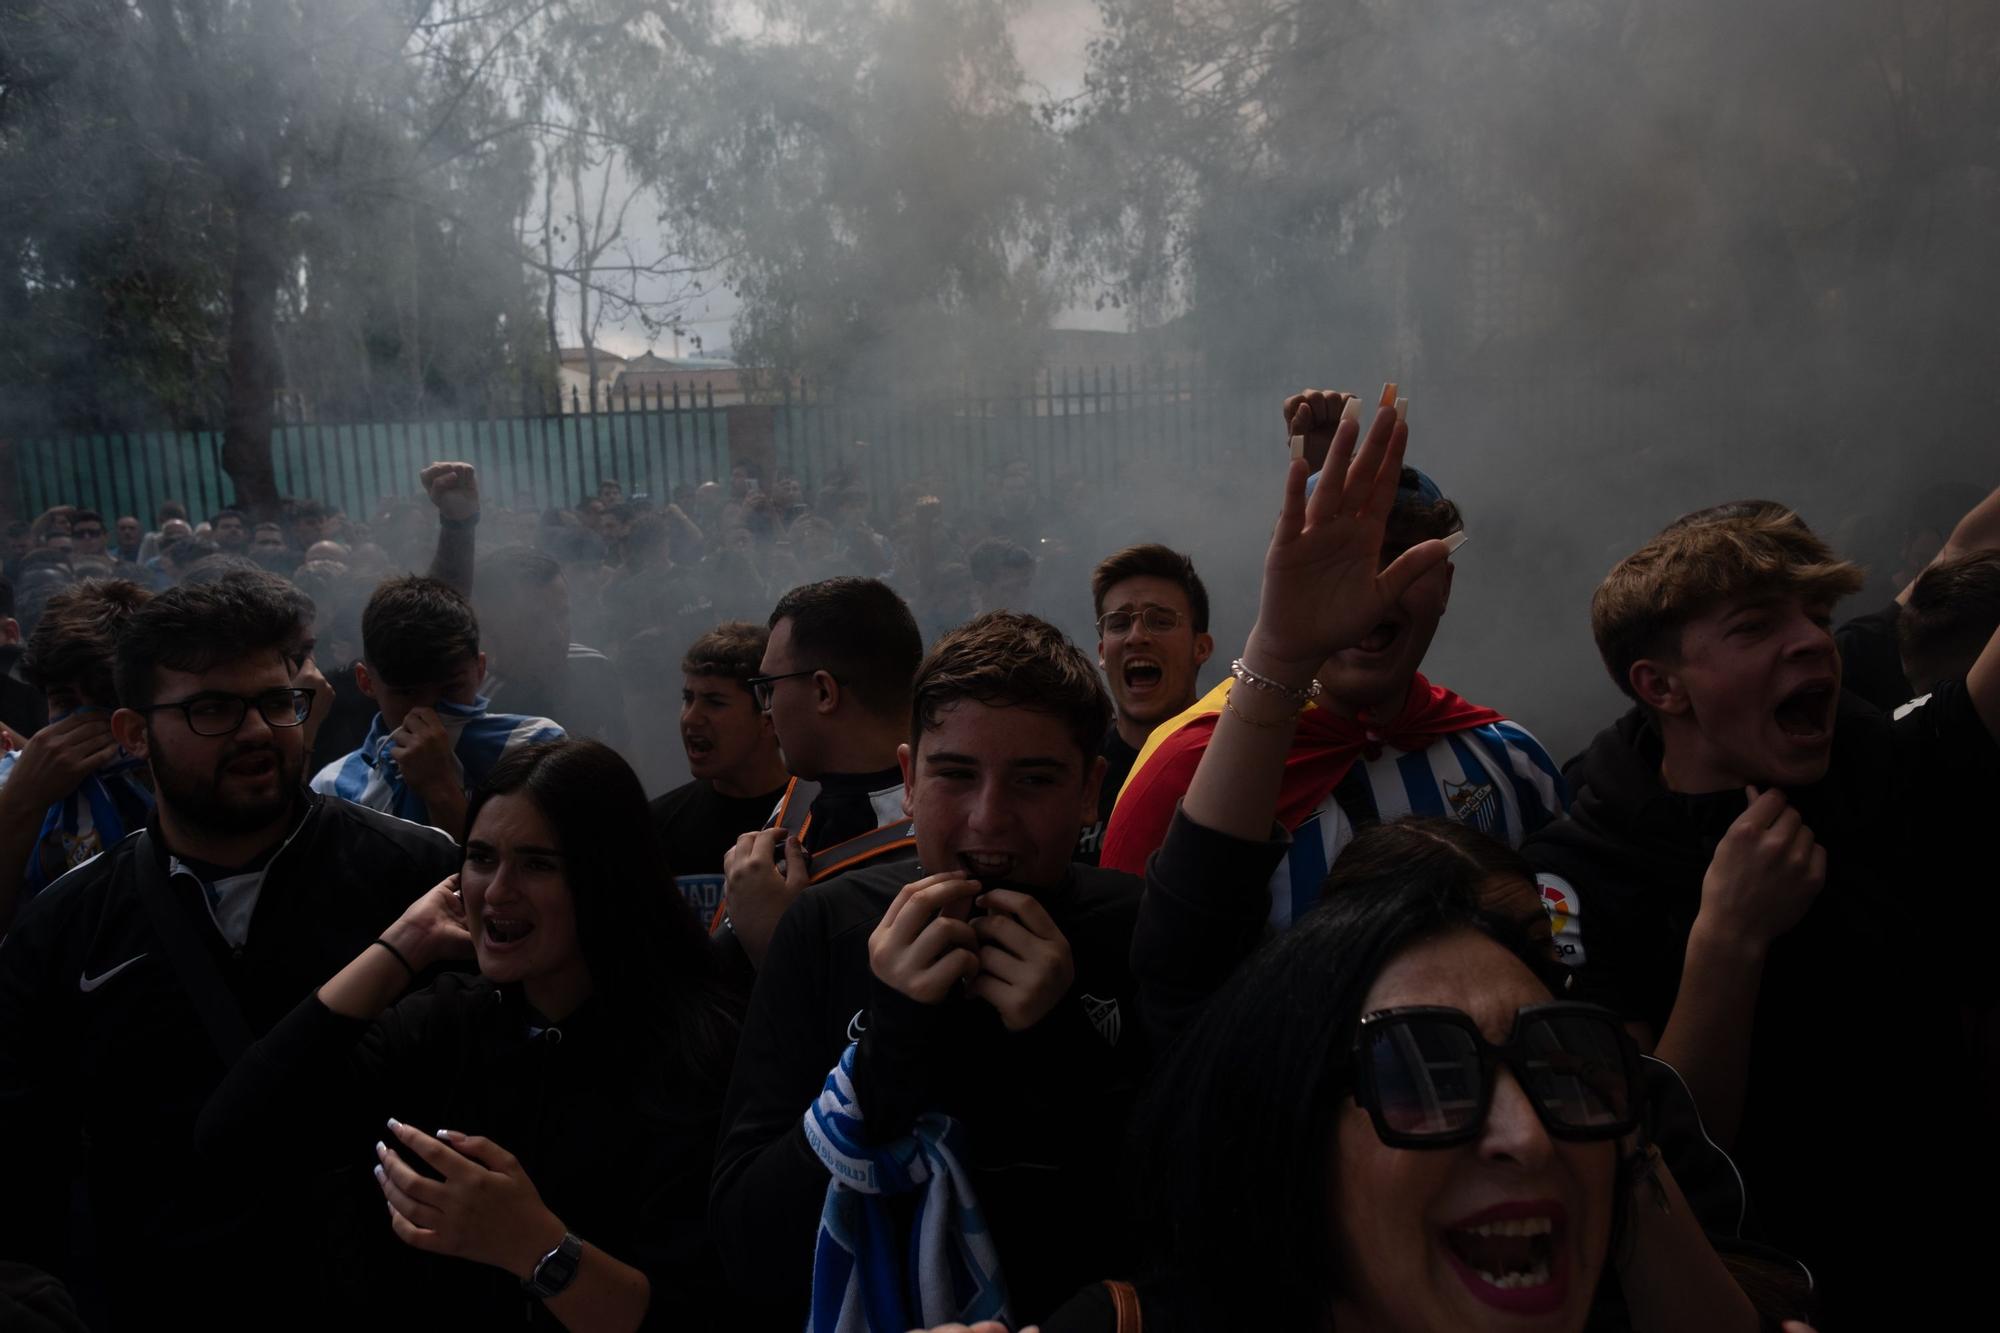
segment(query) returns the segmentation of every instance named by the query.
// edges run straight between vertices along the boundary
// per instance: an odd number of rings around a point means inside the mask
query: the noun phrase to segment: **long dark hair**
[[[1552,961],[1521,923],[1485,910],[1479,897],[1490,868],[1456,847],[1417,837],[1431,849],[1391,873],[1373,873],[1410,835],[1397,825],[1364,829],[1341,859],[1361,853],[1345,883],[1252,957],[1214,999],[1168,1059],[1140,1113],[1134,1147],[1151,1270],[1163,1275],[1174,1328],[1323,1328],[1339,1288],[1328,1199],[1334,1126],[1341,1101],[1353,1086],[1351,1052],[1366,995],[1380,972],[1397,954],[1422,941],[1467,928],[1492,939],[1546,979]]]
[[[611,748],[593,739],[568,739],[509,747],[474,796],[466,814],[468,835],[484,805],[495,796],[518,793],[531,800],[555,832],[574,909],[578,942],[592,979],[593,1004],[633,1051],[649,1050],[679,1057],[679,1075],[726,1084],[736,1028],[719,990],[705,932],[677,888],[657,840],[643,788],[631,767]]]

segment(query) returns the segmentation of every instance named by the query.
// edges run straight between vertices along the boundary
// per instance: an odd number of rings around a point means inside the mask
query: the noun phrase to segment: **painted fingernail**
[[[1377,407],[1393,407],[1395,403],[1397,386],[1396,382],[1387,382],[1384,386]]]
[[[1443,540],[1448,553],[1455,552],[1469,540],[1469,535],[1462,529],[1451,534]]]
[[[1405,423],[1407,418],[1407,412],[1409,401],[1408,397],[1398,397],[1395,401],[1396,416],[1399,423]]]
[[[1294,434],[1289,437],[1289,445],[1291,457],[1295,460],[1305,458],[1305,439],[1303,435]]]
[[[379,1183],[385,1181],[386,1173],[384,1167],[378,1164],[373,1169],[373,1174]]]
[[[392,1117],[387,1120],[387,1126],[392,1132],[400,1128],[400,1123]]]
[[[1344,422],[1349,421],[1358,421],[1361,414],[1361,410],[1358,397],[1350,396],[1343,407],[1340,420]]]
[[[384,1142],[379,1140],[374,1145],[378,1156],[386,1156],[388,1151]]]

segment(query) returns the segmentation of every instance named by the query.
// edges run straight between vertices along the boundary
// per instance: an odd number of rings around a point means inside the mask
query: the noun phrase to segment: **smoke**
[[[1284,461],[1281,397],[1304,386],[1370,391],[1393,378],[1412,399],[1412,457],[1462,506],[1470,536],[1427,673],[1572,752],[1620,706],[1586,633],[1589,591],[1616,559],[1684,510],[1753,494],[1788,501],[1874,576],[1859,611],[1886,598],[1992,475],[2000,161],[2000,13],[1962,0],[1625,0],[1474,5],[1454,0],[590,0],[430,5],[413,28],[378,0],[301,7],[181,0],[151,7],[0,5],[0,309],[9,415],[43,429],[219,424],[267,374],[300,412],[416,415],[545,389],[555,341],[638,350],[690,319],[780,394],[799,386],[951,421],[916,445],[892,430],[868,441],[877,454],[921,450],[899,473],[955,500],[947,521],[969,539],[993,527],[1010,457],[1026,461],[1036,514],[1002,523],[1044,557],[1031,606],[1090,642],[1089,566],[1129,541],[1160,540],[1192,552],[1213,594],[1218,674],[1245,636]],[[970,401],[1078,361],[1187,378],[1193,446],[1124,445],[1113,463],[1080,469],[951,442],[985,438]],[[262,325],[243,317],[247,257],[270,279]],[[868,502],[890,531],[910,496],[879,483]]]

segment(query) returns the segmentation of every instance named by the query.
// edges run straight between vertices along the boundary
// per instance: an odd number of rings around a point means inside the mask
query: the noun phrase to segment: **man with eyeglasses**
[[[0,1130],[17,1146],[0,1215],[0,1254],[74,1280],[68,1252],[71,1175],[85,1169],[98,1271],[116,1280],[85,1300],[101,1299],[113,1327],[155,1323],[159,1293],[201,1281],[204,1321],[221,1328],[269,1323],[274,1310],[297,1310],[309,1288],[298,1237],[317,1234],[326,1196],[278,1168],[251,1178],[206,1170],[193,1149],[193,1125],[204,1103],[239,1054],[459,864],[455,846],[443,834],[302,787],[309,691],[293,685],[298,609],[270,580],[240,577],[162,592],[129,618],[117,636],[115,740],[150,771],[157,805],[148,823],[32,900],[0,948]]]
[[[810,885],[861,865],[905,854],[913,846],[897,749],[908,733],[911,685],[923,657],[923,641],[909,607],[880,580],[845,577],[794,587],[774,607],[760,673],[744,682],[771,720],[790,780],[767,829],[742,836],[725,857],[725,913],[722,921],[757,966],[784,911]]]
[[[1278,813],[1291,837],[1289,852],[1270,877],[1270,924],[1282,928],[1314,904],[1327,871],[1359,827],[1409,814],[1448,817],[1513,846],[1562,815],[1568,799],[1556,764],[1532,734],[1493,709],[1480,707],[1425,679],[1419,668],[1445,614],[1454,566],[1445,559],[1400,589],[1365,635],[1318,663],[1284,770]],[[1232,663],[1230,676],[1193,707],[1154,731],[1142,748],[1105,832],[1103,865],[1143,875],[1148,857],[1165,842],[1173,817],[1235,689],[1269,692],[1269,678],[1248,658]],[[1385,569],[1404,553],[1434,539],[1454,550],[1464,541],[1460,511],[1423,472],[1401,465],[1385,506],[1378,560]],[[1315,390],[1288,398],[1283,408],[1290,434],[1301,438],[1305,455],[1343,465],[1354,456],[1334,449],[1337,432],[1355,444],[1363,423],[1360,402],[1351,395]],[[1389,387],[1368,436],[1406,432],[1404,413]]]
[[[1198,671],[1214,650],[1208,630],[1208,594],[1189,557],[1160,544],[1142,544],[1122,550],[1105,559],[1092,574],[1092,590],[1099,634],[1098,662],[1105,675],[1116,714],[1099,751],[1108,765],[1099,796],[1099,818],[1081,837],[1075,859],[1089,865],[1097,865],[1105,828],[1122,786],[1153,728],[1195,705]]]

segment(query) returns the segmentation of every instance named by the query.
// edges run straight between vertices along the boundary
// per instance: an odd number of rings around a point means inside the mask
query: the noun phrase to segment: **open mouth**
[[[1161,664],[1155,660],[1144,656],[1129,656],[1122,662],[1122,677],[1127,690],[1138,693],[1147,693],[1161,684],[1164,674]]]
[[[1396,642],[1400,635],[1402,626],[1394,622],[1382,622],[1377,625],[1354,646],[1361,652],[1376,654],[1388,651]]]
[[[987,884],[1007,878],[1014,866],[1016,858],[1010,853],[966,851],[958,853],[957,858],[969,878]]]
[[[1552,1204],[1503,1205],[1443,1230],[1447,1256],[1470,1292],[1487,1304],[1516,1313],[1543,1313],[1558,1307],[1567,1291],[1561,1278],[1558,1246],[1564,1227],[1559,1207]]]
[[[484,933],[488,944],[504,947],[518,943],[526,938],[535,928],[533,923],[522,919],[488,916],[483,919]]]
[[[1779,729],[1790,738],[1805,741],[1819,741],[1827,739],[1831,734],[1837,695],[1833,683],[1826,681],[1811,682],[1791,692],[1775,708],[1774,717]]]
[[[690,757],[703,756],[713,753],[715,747],[711,739],[701,736],[684,734],[684,746],[687,753]]]

